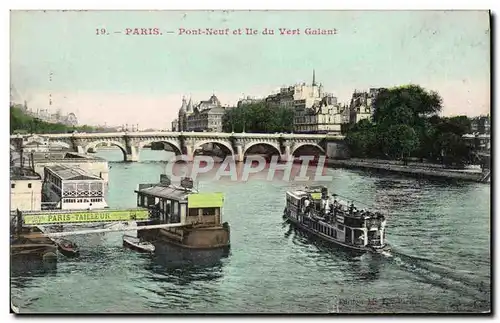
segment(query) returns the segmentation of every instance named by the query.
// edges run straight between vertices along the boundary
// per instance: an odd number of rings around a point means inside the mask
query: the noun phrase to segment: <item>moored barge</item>
[[[382,213],[363,210],[358,210],[352,202],[350,205],[342,201],[338,201],[334,193],[330,198],[327,187],[317,186],[315,187],[307,187],[302,190],[288,191],[286,194],[286,205],[283,216],[289,222],[295,226],[301,231],[308,233],[324,241],[332,243],[346,248],[360,252],[370,252],[379,253],[390,250],[390,246],[385,242],[385,233],[386,221],[385,217]]]
[[[180,224],[180,226],[143,230],[138,230],[138,238],[153,243],[155,255],[159,255],[182,260],[196,261],[204,258],[223,257],[228,255],[230,244],[230,230],[227,222],[222,222],[222,210],[224,198],[223,193],[200,193],[194,189],[192,179],[184,178],[179,186],[172,184],[169,177],[161,174],[159,184],[140,184],[137,192],[137,206],[149,209],[151,221],[138,223],[138,229],[143,225],[170,224]]]

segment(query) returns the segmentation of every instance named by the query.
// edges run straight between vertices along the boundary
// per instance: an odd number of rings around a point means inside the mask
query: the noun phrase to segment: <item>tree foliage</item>
[[[358,157],[369,157],[405,160],[409,157],[417,157],[434,161],[439,161],[445,164],[463,164],[471,160],[471,151],[462,136],[471,131],[471,121],[465,116],[446,118],[437,116],[442,107],[442,100],[438,93],[432,91],[428,91],[417,85],[408,85],[381,91],[374,100],[373,105],[374,110],[373,121],[362,120],[347,130],[346,141],[350,148],[352,155]]]
[[[270,107],[264,102],[259,102],[239,106],[226,110],[222,120],[223,131],[228,132],[246,132],[263,133],[286,132],[293,132],[294,110],[290,108],[278,107]]]
[[[12,135],[14,132],[21,133],[65,133],[74,131],[85,132],[92,132],[98,130],[95,128],[87,125],[74,127],[65,125],[60,123],[52,123],[46,122],[28,115],[23,112],[22,108],[18,105],[10,106],[10,131]]]

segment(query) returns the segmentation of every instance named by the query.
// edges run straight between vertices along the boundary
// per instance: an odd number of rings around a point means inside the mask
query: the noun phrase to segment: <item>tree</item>
[[[462,166],[467,163],[472,161],[473,157],[471,148],[466,144],[463,138],[459,135],[455,133],[449,132],[445,132],[439,134],[437,138],[437,146],[440,150],[442,163],[446,165],[453,165]]]
[[[394,158],[400,158],[406,163],[407,159],[419,146],[419,139],[417,134],[413,128],[407,125],[403,124],[396,125],[390,126],[386,133],[387,141],[387,145],[386,147],[388,154]]]
[[[272,133],[279,132],[292,132],[293,130],[294,110],[290,108],[278,107],[270,107],[264,102],[258,102],[244,105],[226,110],[222,120],[223,131],[228,132],[244,132]]]
[[[438,116],[442,106],[442,100],[438,93],[432,91],[428,91],[417,85],[408,85],[389,89],[381,90],[374,99],[373,105],[374,109],[374,114],[371,122],[363,120],[347,129],[346,140],[353,156],[366,157],[401,158],[406,162],[408,157],[413,156],[434,161],[441,161],[447,164],[463,164],[472,160],[471,148],[461,136],[471,132],[471,121],[465,116],[460,116],[448,118],[443,118]]]
[[[415,125],[424,117],[435,115],[441,111],[442,107],[442,99],[437,92],[431,91],[427,91],[420,86],[411,84],[411,85],[397,87],[389,89],[381,90],[373,101],[374,112],[373,119],[376,124],[407,124],[411,126]]]
[[[367,119],[363,119],[351,127],[347,132],[345,140],[347,145],[348,146],[352,156],[359,157],[371,157],[375,155],[378,151],[376,127],[371,121]]]

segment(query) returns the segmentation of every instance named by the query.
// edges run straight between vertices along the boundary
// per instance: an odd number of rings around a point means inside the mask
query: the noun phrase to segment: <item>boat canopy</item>
[[[167,187],[155,185],[150,187],[140,189],[135,191],[137,193],[160,198],[165,199],[174,200],[185,203],[186,200],[189,195],[194,194],[190,191],[173,187]]]
[[[223,193],[215,192],[217,193],[195,193],[191,194],[187,197],[188,199],[188,208],[219,208],[223,206],[224,198]]]

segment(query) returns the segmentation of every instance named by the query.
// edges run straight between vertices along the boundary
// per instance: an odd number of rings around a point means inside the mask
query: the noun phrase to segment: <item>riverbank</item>
[[[415,177],[438,178],[453,179],[458,180],[479,182],[483,182],[486,176],[489,182],[489,176],[477,169],[449,169],[439,164],[435,164],[414,162],[410,162],[406,165],[399,161],[368,159],[355,159],[354,158],[345,160],[327,159],[327,166],[332,167],[338,167],[360,169],[396,173]]]

